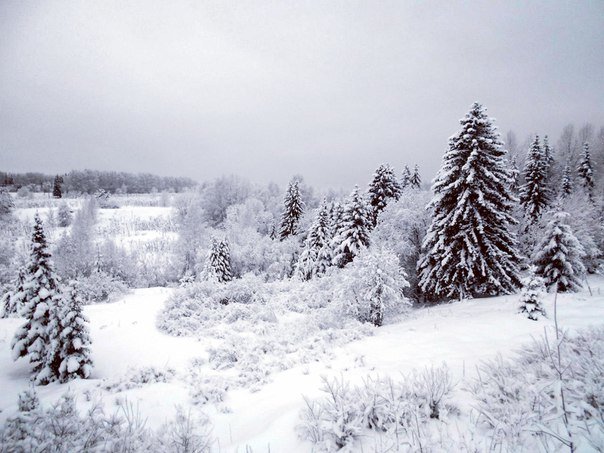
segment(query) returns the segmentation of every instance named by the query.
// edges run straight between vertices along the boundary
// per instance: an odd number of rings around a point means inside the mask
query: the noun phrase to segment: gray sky
[[[512,128],[521,139],[532,131],[557,137],[566,122],[604,124],[604,1],[417,1],[171,1],[47,1],[0,0],[0,170],[57,172],[78,168],[112,169],[188,176],[201,180],[230,172],[255,180],[284,182],[298,172],[309,182],[322,187],[366,184],[378,163],[390,162],[399,172],[403,164],[420,164],[425,181],[434,177],[449,138],[458,128],[458,121],[476,99],[485,105],[503,133]]]

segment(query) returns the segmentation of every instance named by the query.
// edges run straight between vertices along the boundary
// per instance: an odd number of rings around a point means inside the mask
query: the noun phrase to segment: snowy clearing
[[[257,451],[309,451],[313,446],[298,439],[295,428],[299,421],[299,412],[305,406],[302,396],[315,397],[319,394],[322,376],[342,377],[358,383],[369,374],[395,377],[413,369],[446,362],[455,380],[462,380],[465,375],[472,374],[475,367],[481,360],[494,357],[498,353],[508,355],[519,346],[542,334],[545,327],[552,325],[553,295],[549,295],[544,305],[550,319],[533,322],[516,313],[518,296],[509,296],[457,302],[413,311],[408,319],[376,329],[374,335],[339,348],[336,352],[337,359],[298,366],[271,376],[269,382],[258,391],[239,389],[228,391],[223,406],[206,405],[202,409],[210,415],[220,451],[242,451],[247,444]],[[157,313],[173,290],[164,288],[138,289],[116,303],[86,306],[85,312],[91,320],[92,349],[95,366],[91,379],[73,381],[67,384],[52,383],[37,389],[42,403],[53,402],[68,389],[75,392],[79,404],[85,408],[92,395],[101,395],[105,404],[111,405],[117,397],[134,402],[152,427],[158,426],[174,415],[176,404],[186,407],[192,404],[185,377],[190,360],[205,356],[208,344],[194,338],[172,337],[159,332],[155,326]],[[21,319],[1,319],[0,324],[0,416],[2,421],[15,413],[17,394],[29,387],[29,367],[24,361],[12,362],[9,343]],[[558,316],[561,327],[572,330],[601,323],[604,318],[604,278],[594,277],[590,280],[593,297],[587,292],[559,295]],[[100,387],[117,382],[132,368],[152,367],[160,370],[173,369],[176,375],[165,382],[142,383],[139,387],[113,393]]]

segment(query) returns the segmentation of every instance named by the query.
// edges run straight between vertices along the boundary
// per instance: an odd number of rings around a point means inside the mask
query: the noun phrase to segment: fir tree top
[[[408,166],[409,165],[405,165],[402,173],[401,188],[403,189],[407,188],[410,184],[411,176],[411,172]]]
[[[562,180],[561,191],[561,198],[565,198],[572,194],[573,189],[572,184],[572,175],[571,168],[569,163],[567,163],[564,169]]]
[[[335,262],[339,267],[343,267],[352,260],[360,251],[364,247],[369,246],[370,214],[366,206],[366,202],[361,195],[358,186],[355,187],[345,208],[343,215],[339,234],[334,238],[335,246]]]
[[[421,189],[421,177],[419,171],[419,166],[416,164],[414,167],[414,171],[410,178],[409,182],[411,187],[417,189]]]
[[[372,222],[375,227],[379,214],[386,206],[390,199],[398,200],[402,190],[396,178],[393,168],[389,164],[384,164],[379,166],[375,172],[368,189],[369,201],[372,208]]]
[[[524,170],[525,182],[520,189],[520,200],[524,208],[526,216],[534,223],[538,220],[549,203],[550,197],[547,178],[549,165],[540,145],[539,136],[536,136],[531,145],[527,157]]]
[[[593,170],[589,148],[589,145],[586,141],[583,145],[583,149],[581,154],[579,163],[577,169],[577,173],[581,180],[582,184],[591,200],[593,198],[594,180]]]
[[[281,241],[291,235],[296,235],[298,232],[298,224],[304,210],[304,204],[301,198],[299,188],[299,184],[297,180],[290,182],[284,198],[284,210],[282,216],[280,234]]]

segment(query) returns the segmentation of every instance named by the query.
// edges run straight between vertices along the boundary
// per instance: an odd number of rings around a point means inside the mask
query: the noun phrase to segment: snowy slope
[[[349,344],[337,350],[335,360],[299,366],[274,375],[269,383],[256,392],[245,389],[230,390],[220,411],[212,406],[203,406],[203,410],[211,416],[220,451],[244,451],[247,444],[255,452],[271,451],[278,452],[311,451],[311,444],[298,441],[295,429],[303,403],[302,394],[313,398],[319,394],[322,376],[343,376],[353,381],[375,374],[397,376],[401,373],[430,364],[438,365],[445,360],[457,380],[472,372],[477,363],[498,353],[509,354],[520,345],[543,333],[544,327],[552,324],[553,307],[551,294],[544,305],[551,319],[533,322],[516,313],[517,295],[453,303],[413,311],[407,319],[377,329],[375,335]],[[172,290],[163,288],[138,289],[117,303],[84,307],[91,322],[92,345],[95,368],[91,379],[62,385],[55,383],[38,389],[42,402],[54,401],[69,388],[77,394],[79,404],[86,406],[89,399],[99,396],[109,405],[117,398],[125,398],[137,404],[150,426],[157,426],[173,415],[176,404],[187,407],[191,402],[185,377],[190,359],[204,357],[208,343],[192,338],[175,338],[159,332],[155,326],[155,316]],[[0,422],[16,410],[17,393],[28,387],[29,368],[26,363],[12,361],[10,354],[10,341],[20,319],[1,319],[0,327]],[[562,328],[575,329],[604,322],[604,279],[598,277],[591,280],[593,297],[586,291],[576,294],[559,296],[558,316]],[[173,368],[177,375],[165,383],[153,383],[118,393],[112,393],[100,387],[100,383],[117,382],[132,367],[140,367],[153,366],[159,369]]]

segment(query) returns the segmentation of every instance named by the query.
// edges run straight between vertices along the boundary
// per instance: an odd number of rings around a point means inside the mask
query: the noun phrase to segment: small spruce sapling
[[[548,224],[543,238],[537,249],[538,251],[533,260],[536,267],[535,273],[543,278],[548,289],[558,292],[576,291],[582,287],[581,278],[585,274],[585,269],[581,259],[584,253],[583,248],[573,233],[567,222],[569,214],[565,212],[558,212]]]
[[[527,315],[528,319],[537,321],[539,316],[547,317],[541,301],[541,299],[545,293],[545,287],[543,278],[536,275],[534,267],[531,267],[529,275],[523,280],[523,286],[520,298],[520,303],[519,312]]]
[[[20,268],[13,291],[9,291],[3,296],[0,308],[0,318],[6,318],[19,315],[24,303],[25,291],[24,287],[25,279],[25,268]]]

